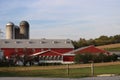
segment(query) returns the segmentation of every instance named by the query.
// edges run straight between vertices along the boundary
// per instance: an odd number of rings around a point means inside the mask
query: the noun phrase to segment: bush
[[[117,58],[118,56],[114,54],[112,55],[108,55],[101,53],[97,55],[93,55],[92,53],[84,53],[80,54],[76,54],[74,60],[76,63],[88,63],[92,61],[97,62],[104,62],[117,61]]]
[[[118,56],[116,54],[112,54],[111,57],[111,61],[117,61],[118,60]]]
[[[89,61],[91,61],[93,57],[93,55],[86,53],[84,54],[76,54],[74,60],[76,63],[89,63]]]

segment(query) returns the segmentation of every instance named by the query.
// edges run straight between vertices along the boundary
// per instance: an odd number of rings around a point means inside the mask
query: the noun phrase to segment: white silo
[[[14,35],[14,23],[10,22],[9,21],[6,25],[6,39],[14,39],[15,38]]]

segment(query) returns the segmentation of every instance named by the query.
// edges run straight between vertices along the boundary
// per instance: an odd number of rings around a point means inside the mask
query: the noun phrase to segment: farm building
[[[20,26],[16,26],[13,22],[8,22],[6,25],[6,39],[1,39],[0,42],[0,50],[1,56],[3,55],[8,59],[9,59],[14,56],[16,55],[22,57],[26,56],[24,55],[35,57],[35,56],[39,56],[40,63],[64,63],[66,62],[66,58],[65,60],[63,54],[68,52],[74,50],[74,46],[72,44],[71,40],[67,39],[43,39],[45,38],[41,39],[29,39],[29,32],[30,26],[28,22],[26,21],[21,21],[19,25]]]
[[[74,63],[74,58],[75,54],[79,53],[83,53],[87,52],[95,54],[98,53],[107,53],[106,51],[93,47],[95,46],[90,46],[81,48],[74,50],[74,47],[71,41],[72,40],[66,39],[44,39],[46,38],[40,39],[29,39],[29,26],[30,26],[28,22],[26,21],[21,21],[19,26],[14,25],[14,23],[10,22],[6,24],[6,39],[0,39],[0,57],[1,59],[3,55],[8,60],[15,56],[19,56],[24,58],[24,56],[36,57],[36,55],[39,59],[39,63],[60,63],[64,64],[69,63]]]
[[[30,40],[13,39],[8,40],[6,39],[1,39],[0,42],[0,50],[3,51],[5,57],[9,59],[11,56],[12,55],[17,55],[22,56],[27,55],[35,57],[33,56],[39,56],[39,62],[42,63],[60,63],[64,64],[69,63],[74,63],[74,58],[75,54],[79,54],[86,53],[94,54],[103,53],[108,55],[110,53],[104,50],[99,49],[92,45],[92,46],[83,47],[78,49],[74,50],[74,46],[72,44],[71,40],[67,39],[66,40],[64,39],[28,39]]]
[[[71,42],[71,40],[67,39],[68,40],[60,39],[40,39],[34,40],[36,39],[24,40],[19,40],[21,39],[15,40],[10,40],[2,39],[4,40],[0,40],[0,46],[1,44],[0,48],[2,52],[3,51],[5,57],[9,59],[11,56],[12,55],[16,55],[23,56],[27,54],[27,55],[35,57],[33,56],[39,56],[39,62],[42,63],[60,63],[64,64],[69,63],[74,63],[74,58],[75,54],[90,53],[95,54],[100,53],[109,54],[108,52],[95,47],[95,46],[92,45],[92,46],[83,47],[78,49],[74,50],[74,48]]]
[[[74,48],[71,42],[72,41],[68,39],[64,40],[66,39],[23,39],[25,40],[21,39],[1,39],[0,42],[0,47],[1,51],[3,51],[5,57],[9,59],[11,55],[17,55],[22,56],[26,55],[33,56],[38,56],[38,54],[40,58],[40,62],[48,62],[46,63],[55,62],[63,63],[65,62],[63,54],[68,52],[74,50]]]
[[[110,53],[106,51],[95,47],[94,45],[89,45],[91,46],[82,47],[72,51],[68,52],[62,55],[65,56],[65,60],[72,63],[73,60],[74,62],[74,58],[76,54],[82,54],[87,53],[95,55],[102,53],[107,55],[111,54]]]

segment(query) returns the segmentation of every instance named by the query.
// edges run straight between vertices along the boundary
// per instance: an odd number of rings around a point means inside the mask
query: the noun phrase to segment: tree
[[[76,63],[81,63],[83,61],[84,55],[78,54],[76,54],[74,60]]]
[[[116,54],[112,54],[111,57],[111,61],[117,61],[118,60],[118,56]]]
[[[75,49],[79,48],[80,47],[77,41],[72,41],[73,44]]]
[[[114,38],[114,42],[116,43],[120,43],[120,35],[115,35]]]
[[[103,35],[97,38],[93,39],[91,39],[87,40],[83,38],[81,38],[77,41],[73,41],[73,44],[75,48],[76,49],[80,47],[82,47],[90,45],[97,45],[95,46],[105,45],[109,44],[120,43],[120,35],[110,36],[110,37]]]
[[[87,40],[83,38],[79,38],[81,39],[78,41],[80,47],[87,46],[88,46],[87,41]]]
[[[93,58],[92,54],[84,53],[82,54],[76,54],[74,60],[76,63],[89,63],[90,60],[91,62]]]
[[[107,55],[103,53],[99,53],[95,55],[94,55],[91,53],[78,53],[80,54],[76,54],[74,60],[76,63],[89,63],[90,61],[99,62],[105,62],[116,61],[118,56],[114,54],[112,55]]]

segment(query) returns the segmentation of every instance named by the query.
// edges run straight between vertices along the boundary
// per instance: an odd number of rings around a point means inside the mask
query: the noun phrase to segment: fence
[[[120,71],[119,66],[120,68],[120,62],[111,62],[109,63],[95,63],[94,66],[90,64],[78,64],[62,65],[50,65],[44,66],[46,65],[42,66],[36,66],[22,67],[24,66],[20,67],[21,66],[17,67],[0,67],[0,76],[4,76],[5,78],[5,76],[14,77],[12,76],[16,77],[14,76],[25,77],[65,77],[74,78],[85,77],[96,76],[102,74],[111,74],[120,75]]]

